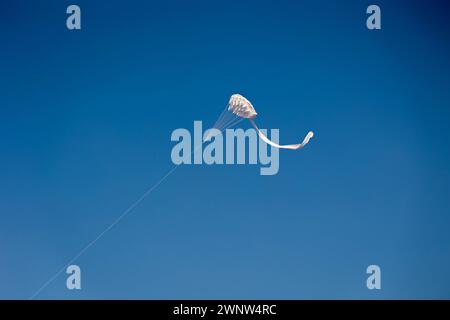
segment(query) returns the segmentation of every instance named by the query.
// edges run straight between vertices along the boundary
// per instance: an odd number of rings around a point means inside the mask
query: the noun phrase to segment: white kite
[[[235,125],[244,119],[248,119],[252,125],[257,131],[260,138],[266,143],[274,147],[295,150],[304,147],[314,135],[312,131],[309,131],[302,143],[298,144],[284,145],[280,145],[275,143],[268,139],[266,135],[259,129],[253,119],[257,116],[257,114],[252,104],[246,98],[239,94],[233,94],[230,98],[227,107],[221,115],[214,126],[214,128],[220,129],[224,129]],[[231,118],[227,115],[228,111],[239,117],[237,118]]]

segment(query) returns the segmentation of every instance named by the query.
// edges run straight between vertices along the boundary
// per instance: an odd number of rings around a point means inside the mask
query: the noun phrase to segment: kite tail
[[[266,143],[274,147],[278,148],[289,149],[294,150],[299,149],[305,146],[313,136],[315,134],[311,131],[309,131],[307,135],[305,137],[302,143],[298,144],[284,145],[280,145],[273,142],[266,137],[257,126],[253,120],[254,119],[249,119],[249,120],[253,126],[257,131],[260,138]]]

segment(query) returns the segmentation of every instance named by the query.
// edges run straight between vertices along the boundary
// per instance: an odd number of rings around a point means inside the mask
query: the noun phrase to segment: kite
[[[218,119],[213,127],[222,131],[224,129],[235,125],[245,119],[248,119],[257,132],[261,140],[270,145],[277,148],[288,149],[294,150],[299,149],[305,146],[314,135],[313,131],[309,131],[305,137],[302,143],[296,144],[284,145],[280,145],[268,139],[266,135],[259,129],[254,121],[257,115],[257,113],[249,100],[239,94],[233,94],[230,98],[227,106]]]

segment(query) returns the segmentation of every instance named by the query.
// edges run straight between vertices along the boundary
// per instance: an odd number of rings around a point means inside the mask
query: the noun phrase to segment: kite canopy
[[[251,119],[255,118],[257,114],[252,104],[246,98],[239,94],[233,94],[230,98],[229,102],[228,103],[228,110],[237,115],[244,118]]]

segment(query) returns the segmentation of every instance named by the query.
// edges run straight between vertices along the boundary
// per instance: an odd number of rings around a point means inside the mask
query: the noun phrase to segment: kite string
[[[230,109],[227,106],[226,110],[228,111],[224,116],[223,114],[222,118],[215,122],[214,128],[226,128],[230,126],[231,124],[235,125],[244,119],[238,115],[228,110]],[[237,121],[236,122],[236,123],[233,122]]]
[[[228,106],[227,104],[217,119],[214,125],[214,127],[223,121],[226,116],[226,112],[228,111]]]
[[[234,122],[233,122],[226,127],[229,128],[230,128],[235,126],[244,120],[244,118],[239,118],[241,119],[238,119]]]
[[[237,116],[234,116],[233,119],[232,119],[225,123],[220,127],[217,128],[229,128],[236,125],[245,119]]]
[[[230,120],[221,126],[221,128],[225,128],[224,129],[231,127],[235,125],[243,120],[243,118],[234,118]]]
[[[221,120],[214,125],[214,127],[218,128],[222,128],[224,127],[230,122],[236,119],[234,115],[226,114]]]
[[[175,165],[155,184],[151,187],[145,192],[135,201],[121,214],[106,228],[100,233],[92,240],[86,245],[67,263],[60,269],[51,277],[32,295],[27,299],[32,300],[37,296],[51,283],[70,265],[76,261],[79,258],[91,247],[124,218],[134,209],[149,195],[161,185],[180,165]],[[191,156],[196,152],[198,148],[203,147],[201,145],[191,152]],[[226,129],[224,128],[221,132],[222,132]]]

